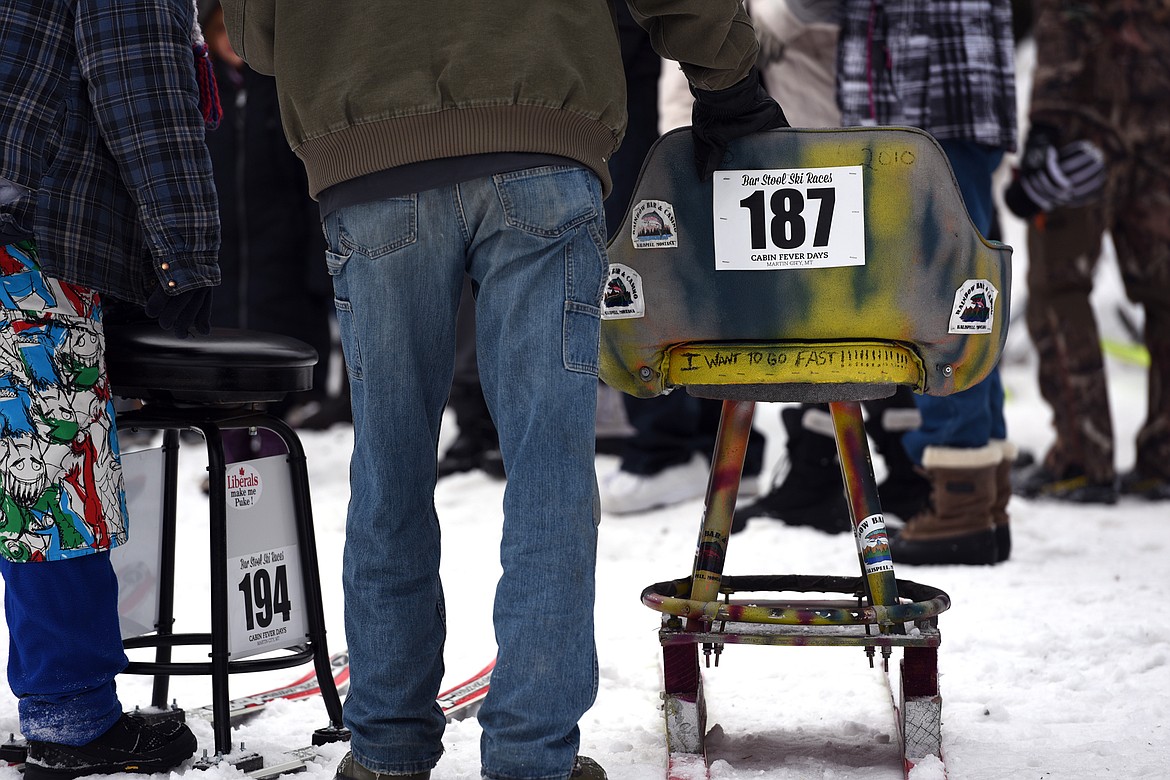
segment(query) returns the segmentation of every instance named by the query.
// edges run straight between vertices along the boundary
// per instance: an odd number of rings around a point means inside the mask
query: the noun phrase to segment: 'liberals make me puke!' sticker
[[[262,481],[258,472],[250,465],[244,463],[232,468],[226,475],[226,489],[228,505],[240,509],[249,509],[255,506],[261,497],[263,489]]]

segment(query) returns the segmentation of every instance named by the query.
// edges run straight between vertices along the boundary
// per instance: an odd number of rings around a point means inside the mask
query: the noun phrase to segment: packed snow
[[[1113,508],[1016,499],[1010,504],[1014,545],[1010,561],[995,567],[899,567],[898,577],[939,587],[949,593],[954,606],[940,617],[944,760],[951,780],[1154,778],[1170,777],[1170,624],[1163,609],[1170,549],[1170,505],[1126,499]],[[883,672],[870,668],[862,649],[736,646],[728,646],[718,667],[706,671],[711,776],[717,780],[901,778],[897,734]],[[688,575],[699,525],[701,499],[635,516],[604,516],[600,531],[596,624],[602,680],[596,704],[582,720],[582,752],[600,761],[614,780],[650,780],[663,777],[665,763],[657,614],[641,605],[638,594],[647,584]],[[504,485],[476,472],[449,477],[440,483],[435,500],[444,530],[443,574],[448,604],[447,682],[454,685],[480,669],[495,653],[490,617]],[[304,432],[331,650],[344,648],[340,575],[351,428],[339,426],[325,432]],[[856,574],[853,540],[756,518],[730,544],[726,574]],[[205,503],[200,487],[206,465],[200,446],[185,446],[180,481],[180,579],[177,631],[208,630]],[[1032,354],[1023,327],[1015,327],[1003,365],[1011,438],[1039,454],[1051,439],[1048,410],[1039,397]],[[327,724],[320,700],[275,703],[237,728],[236,741],[269,757],[308,743],[313,729]],[[1132,463],[1134,433],[1144,416],[1146,371],[1139,365],[1110,358],[1108,367],[1121,466]],[[455,780],[478,777],[478,723],[472,718],[450,724],[435,778]],[[233,696],[280,686],[308,668],[232,675]],[[1119,337],[1116,269],[1105,265],[1098,300],[1104,329]],[[210,682],[204,677],[175,677],[170,687],[180,706],[193,707],[210,701]],[[776,406],[761,404],[755,421],[768,437],[768,464],[777,462],[784,440]],[[123,675],[118,686],[126,707],[150,702],[150,677]],[[328,779],[346,747],[329,744],[304,777]],[[18,731],[16,700],[0,696],[0,731]],[[214,742],[208,722],[191,720],[202,749]],[[223,765],[206,772],[207,780],[240,777],[240,771]],[[924,762],[915,772],[921,780],[942,776],[942,767]],[[617,467],[613,456],[598,456],[599,475]],[[17,780],[16,769],[0,768],[0,780]],[[450,419],[439,447],[455,435]],[[1017,264],[1017,305],[1022,297]]]

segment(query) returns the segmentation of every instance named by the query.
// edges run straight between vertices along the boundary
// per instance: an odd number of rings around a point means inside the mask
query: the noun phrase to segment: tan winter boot
[[[1012,493],[1011,469],[1019,453],[1018,446],[1008,440],[992,440],[989,444],[998,446],[1001,450],[1002,458],[996,469],[996,484],[995,499],[992,505],[991,512],[995,528],[997,555],[997,562],[1002,562],[1010,558],[1011,546],[1011,538],[1007,506]]]
[[[996,484],[997,470],[1003,459],[1001,448],[996,443],[976,448],[927,447],[923,457],[923,467],[931,484],[930,506],[910,519],[905,528],[891,540],[891,553],[895,563],[916,564],[993,564],[997,562],[996,535],[992,512],[997,493]]]

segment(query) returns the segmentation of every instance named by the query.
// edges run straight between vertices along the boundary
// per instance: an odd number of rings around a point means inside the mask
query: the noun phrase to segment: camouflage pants
[[[1156,161],[1169,159],[1160,148],[1154,156],[1135,154],[1112,168],[1104,202],[1089,208],[1058,210],[1028,227],[1029,254],[1027,324],[1039,356],[1039,383],[1042,394],[1052,408],[1056,439],[1044,462],[1056,474],[1070,466],[1082,468],[1092,481],[1107,481],[1115,476],[1114,441],[1099,334],[1089,299],[1104,232],[1111,233],[1127,296],[1145,309],[1145,342],[1151,358],[1148,380],[1148,415],[1138,434],[1136,468],[1142,475],[1170,478],[1170,174]]]

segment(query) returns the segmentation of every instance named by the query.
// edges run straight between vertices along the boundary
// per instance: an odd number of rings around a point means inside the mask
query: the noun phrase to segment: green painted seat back
[[[687,383],[676,366],[680,345],[740,345],[726,355],[775,344],[889,344],[913,351],[919,365],[912,378],[891,380],[929,394],[946,395],[971,386],[989,373],[1003,348],[1009,312],[1010,247],[983,239],[971,222],[947,159],[931,135],[910,128],[788,129],[764,132],[736,141],[714,181],[699,182],[694,168],[689,127],[663,135],[646,158],[624,225],[608,245],[611,268],[603,306],[601,376],[609,385],[638,397],[650,397]],[[805,376],[797,359],[772,372],[744,371],[744,389],[726,388],[714,397],[754,397],[760,400],[845,400],[869,397],[855,386],[874,383],[874,373],[859,362],[855,378],[848,364],[828,381]],[[777,171],[837,187],[831,226],[824,225],[825,192],[803,191],[804,211],[797,215],[807,231],[803,254],[778,248],[777,242],[793,243],[791,202],[773,195],[777,178],[749,180],[729,171]],[[716,251],[713,186],[732,185],[729,209],[752,226],[736,251]],[[864,264],[838,267],[799,267],[818,255],[810,251],[814,222],[849,253],[864,249]],[[761,270],[717,270],[717,265],[778,263],[798,266]],[[849,187],[864,206],[852,210],[847,192]],[[741,251],[753,241],[764,248]]]

